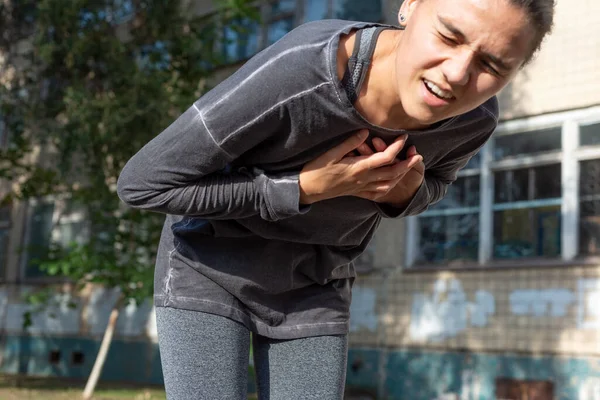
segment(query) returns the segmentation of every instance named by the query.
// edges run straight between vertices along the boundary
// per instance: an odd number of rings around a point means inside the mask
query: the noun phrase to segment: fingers
[[[374,154],[376,152],[383,152],[387,148],[387,144],[382,139],[378,137],[374,137],[371,142],[372,146],[375,151],[374,151],[365,143],[363,144],[357,149],[360,154],[366,156]]]
[[[380,167],[369,172],[369,181],[374,182],[383,182],[392,180],[396,179],[400,179],[410,170],[414,168],[421,163],[423,159],[421,155],[417,154],[411,157],[410,157],[405,160],[399,161],[392,165]]]
[[[367,169],[373,169],[377,168],[394,163],[398,154],[402,149],[407,139],[407,135],[402,135],[386,148],[383,151],[375,153],[360,161],[361,167]]]
[[[362,143],[357,149],[361,156],[362,155],[366,156],[374,154],[373,150],[365,143]]]
[[[384,151],[387,147],[386,143],[380,138],[378,137],[374,137],[372,140],[373,148],[374,146],[375,151],[380,152]]]
[[[329,162],[337,162],[343,158],[349,153],[357,149],[364,143],[368,136],[368,130],[365,129],[360,131],[355,135],[352,136],[337,146],[329,150],[322,155],[319,159]]]

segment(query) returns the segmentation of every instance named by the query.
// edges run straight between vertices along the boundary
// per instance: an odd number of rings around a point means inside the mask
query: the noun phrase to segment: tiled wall
[[[378,271],[358,278],[355,289],[359,300],[353,304],[351,342],[357,346],[413,347],[429,349],[539,353],[600,356],[600,268],[593,266],[580,267],[565,266],[548,268],[521,268],[467,272],[403,272],[400,268],[392,272]]]
[[[589,106],[600,103],[600,40],[600,2],[587,0],[558,0],[556,6],[555,27],[552,35],[548,37],[537,59],[520,73],[512,84],[504,90],[501,97],[501,111],[503,120]]]

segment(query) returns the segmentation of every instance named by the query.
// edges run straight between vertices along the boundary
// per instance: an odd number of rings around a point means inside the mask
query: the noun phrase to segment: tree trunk
[[[91,399],[103,367],[111,342],[119,314],[119,310],[122,304],[122,299],[119,299],[116,303],[111,312],[108,323],[97,357],[83,393],[83,399],[87,400]]]

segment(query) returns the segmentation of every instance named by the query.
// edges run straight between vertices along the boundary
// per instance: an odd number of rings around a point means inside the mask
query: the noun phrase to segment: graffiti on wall
[[[455,279],[439,280],[435,282],[432,294],[418,293],[413,296],[410,327],[410,337],[415,340],[422,340],[441,341],[455,336],[464,331],[470,326],[482,327],[487,325],[489,317],[495,313],[495,300],[492,294],[486,291],[477,291],[473,299],[468,299],[459,280]]]
[[[600,304],[600,279],[580,279],[578,282],[578,325],[579,329],[600,329],[600,309],[597,304]]]
[[[570,306],[576,302],[576,295],[571,291],[566,289],[559,288],[555,289],[535,290],[515,290],[510,294],[509,299],[511,312],[515,315],[524,316],[533,316],[538,317],[542,316],[563,317],[567,315]]]
[[[490,317],[495,314],[495,297],[489,292],[482,290],[476,291],[473,298],[469,299],[462,287],[461,281],[457,279],[438,279],[433,286],[433,293],[414,293],[412,303],[410,329],[410,336],[412,340],[440,341],[454,337],[470,327],[485,327],[489,322]],[[537,289],[518,289],[510,293],[508,298],[511,314],[519,316],[544,317],[565,317],[577,312],[577,328],[582,329],[600,329],[600,296],[600,279],[579,279],[577,292],[563,288]]]

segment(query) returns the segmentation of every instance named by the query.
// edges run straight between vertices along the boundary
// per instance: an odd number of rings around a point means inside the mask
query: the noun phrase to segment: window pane
[[[580,126],[580,146],[595,145],[600,145],[600,124],[596,124],[592,125],[588,125]]]
[[[81,244],[87,235],[86,229],[86,225],[84,221],[79,221],[75,222],[63,223],[57,227],[58,235],[57,241],[62,247],[67,248],[71,243],[75,242]]]
[[[0,225],[3,224],[9,223],[10,221],[10,214],[11,208],[6,206],[7,207],[0,207]]]
[[[366,21],[377,22],[381,20],[382,16],[381,0],[370,1],[360,0],[334,0],[333,14],[333,18],[349,20]]]
[[[456,180],[453,184],[449,186],[446,196],[438,203],[429,208],[431,209],[443,209],[469,207],[478,207],[480,200],[480,192],[479,188],[480,178],[477,174],[477,176],[461,177]]]
[[[234,62],[250,58],[253,55],[258,51],[258,26],[256,22],[252,21],[239,21],[232,25],[225,28],[224,31],[224,55],[227,62]]]
[[[502,136],[496,138],[494,143],[494,159],[497,160],[508,157],[513,157],[518,155],[533,154],[543,152],[561,150],[561,127],[548,129],[532,132]]]
[[[417,261],[420,264],[435,264],[446,263],[454,261],[473,261],[478,259],[479,223],[478,213],[470,214],[440,217],[423,217],[419,218],[420,230],[420,244],[419,255]]]
[[[494,257],[498,259],[508,259],[528,257],[556,257],[560,255],[561,243],[561,228],[560,224],[561,218],[560,206],[549,206],[544,207],[495,211],[494,216]]]
[[[3,280],[5,276],[4,276],[6,269],[6,265],[8,258],[8,245],[9,235],[10,229],[0,229],[0,280]]]
[[[274,2],[271,7],[271,11],[272,15],[275,15],[280,13],[293,12],[296,10],[296,0],[281,0]]]
[[[494,174],[494,199],[495,203],[513,202],[520,201],[524,201],[528,199],[529,177],[529,169],[522,169],[520,170],[502,171]]]
[[[328,8],[327,1],[321,0],[304,0],[304,22],[319,20],[327,18],[327,14]]]
[[[580,215],[579,238],[579,246],[580,254],[585,255],[596,255],[600,254],[600,160],[581,161],[580,168]]]
[[[50,243],[52,227],[52,219],[54,208],[54,204],[42,203],[34,206],[29,231],[30,232],[27,250],[26,277],[35,277],[42,276],[45,274],[39,268],[39,261],[47,257]]]
[[[592,195],[596,195],[600,194],[600,160],[590,160],[588,161],[582,161],[580,164],[580,183],[579,188],[580,192],[580,196]]]
[[[294,28],[294,18],[284,18],[269,24],[269,29],[267,34],[267,38],[270,44],[274,43],[283,37],[283,36]]]
[[[6,265],[8,258],[8,244],[10,229],[10,216],[11,208],[9,205],[4,207],[0,207],[0,280],[4,279],[4,274],[6,270]]]
[[[597,200],[585,201],[580,202],[580,215],[579,238],[579,250],[581,255],[600,255],[600,199]]]
[[[544,199],[561,197],[561,164],[555,164],[553,165],[530,168],[496,172],[494,175],[494,199],[495,203],[502,203]]]
[[[562,190],[561,167],[560,163],[555,165],[537,167],[533,169],[534,175],[534,180],[533,199],[541,199],[558,198],[562,196]]]

